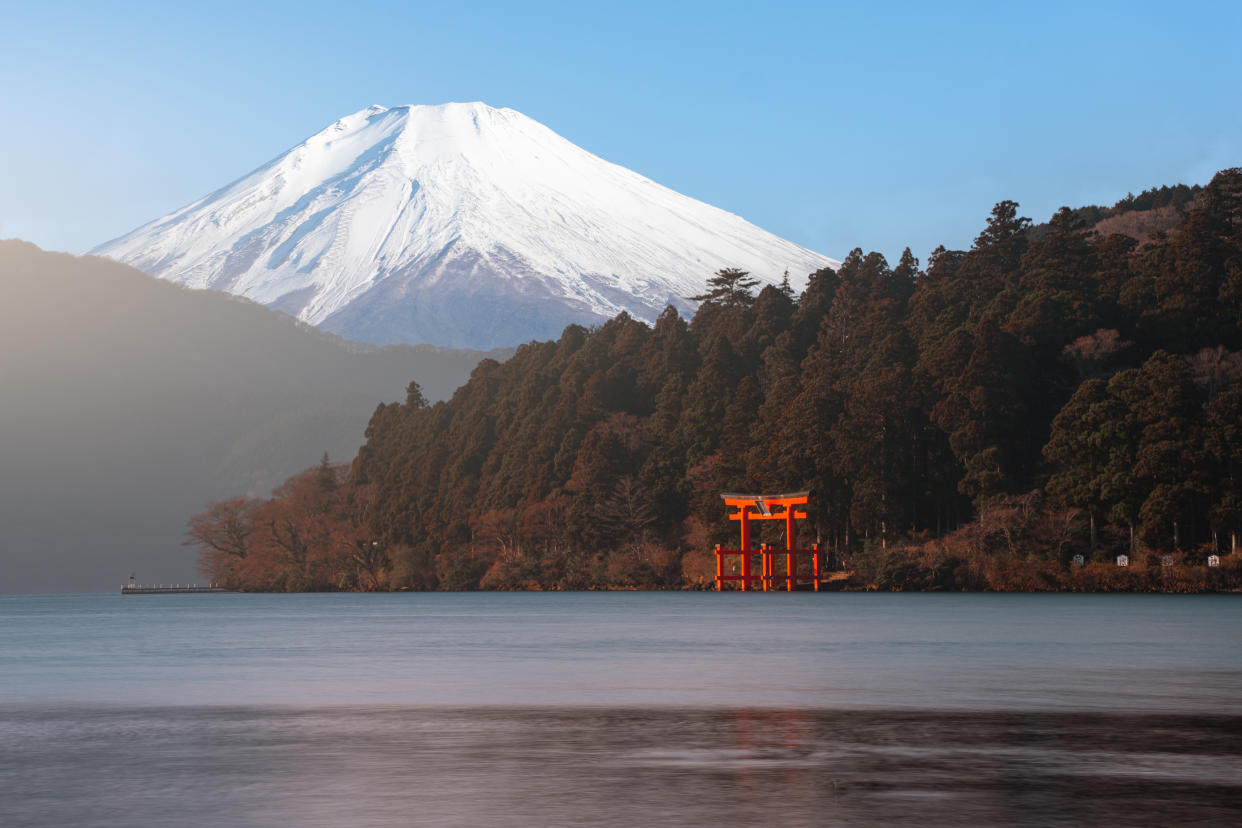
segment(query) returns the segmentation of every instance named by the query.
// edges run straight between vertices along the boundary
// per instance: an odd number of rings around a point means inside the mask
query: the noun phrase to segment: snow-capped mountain
[[[371,107],[347,116],[256,171],[188,206],[92,250],[175,282],[242,295],[350,339],[380,344],[415,343],[484,348],[556,337],[568,322],[594,324],[624,311],[650,322],[669,304],[687,312],[709,276],[722,267],[739,267],[764,280],[777,281],[786,269],[795,281],[835,261],[770,234],[735,215],[677,193],[589,153],[518,112],[477,103],[452,103],[436,106]]]

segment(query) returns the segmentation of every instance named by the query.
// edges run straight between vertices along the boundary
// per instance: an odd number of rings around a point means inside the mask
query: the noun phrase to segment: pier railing
[[[215,585],[202,586],[198,585],[173,585],[169,586],[161,585],[156,586],[146,585],[139,585],[131,583],[122,585],[121,594],[126,595],[169,594],[204,593],[225,593],[231,591]]]

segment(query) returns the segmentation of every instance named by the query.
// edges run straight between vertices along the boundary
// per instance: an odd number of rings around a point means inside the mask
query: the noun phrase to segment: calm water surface
[[[1235,824],[1242,820],[1242,600],[1232,596],[1131,596],[847,594],[519,593],[507,594],[74,596],[0,597],[0,825],[546,825]]]

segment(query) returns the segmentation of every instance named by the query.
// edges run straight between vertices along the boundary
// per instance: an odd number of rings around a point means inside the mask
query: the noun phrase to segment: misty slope
[[[686,312],[710,275],[722,267],[740,267],[767,281],[778,282],[786,268],[797,284],[810,272],[837,262],[772,235],[737,216],[682,195],[588,153],[520,112],[473,103],[434,106],[372,107],[347,116],[271,162],[207,197],[92,250],[171,281],[242,295],[350,339],[375,343],[424,342],[453,346],[490,347],[558,337],[566,323],[598,324],[623,311],[650,323],[669,303]]]
[[[262,495],[290,474],[314,463],[325,450],[335,459],[349,460],[356,451],[371,413],[379,402],[402,399],[409,380],[420,381],[429,399],[448,397],[481,357],[505,354],[404,347],[379,349],[343,342],[243,299],[168,284],[109,260],[47,253],[27,243],[0,240],[0,390],[0,561],[0,592],[112,589],[133,570],[144,580],[182,583],[195,577],[192,555],[180,546],[185,520],[209,501],[244,491]]]

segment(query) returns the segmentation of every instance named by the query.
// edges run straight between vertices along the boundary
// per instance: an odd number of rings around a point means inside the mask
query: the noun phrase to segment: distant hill
[[[488,352],[402,346],[379,348],[347,342],[244,299],[217,292],[189,290],[106,259],[45,252],[26,242],[0,240],[0,505],[0,593],[113,589],[133,571],[141,581],[182,583],[195,578],[194,553],[180,546],[186,519],[210,500],[242,491],[260,495],[326,453],[336,460],[354,456],[371,414],[380,402],[404,399],[406,384],[416,380],[430,400],[447,398],[482,357],[506,358],[508,350]]]

